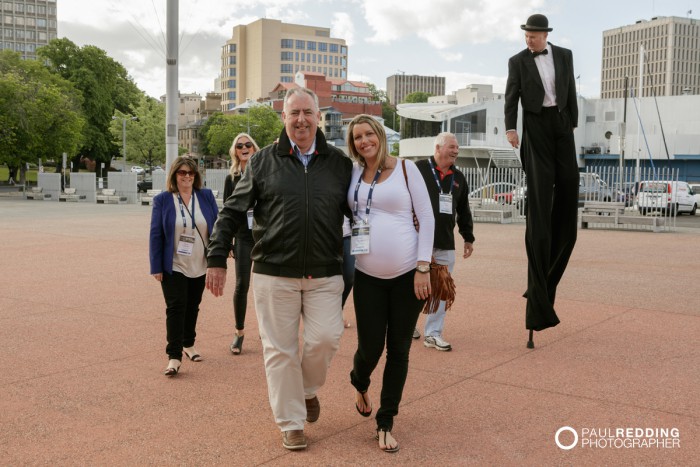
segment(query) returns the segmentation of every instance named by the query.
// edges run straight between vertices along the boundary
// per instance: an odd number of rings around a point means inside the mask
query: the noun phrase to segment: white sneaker
[[[439,336],[427,336],[424,341],[424,346],[428,348],[434,348],[441,351],[449,351],[452,349],[450,344],[444,340]]]

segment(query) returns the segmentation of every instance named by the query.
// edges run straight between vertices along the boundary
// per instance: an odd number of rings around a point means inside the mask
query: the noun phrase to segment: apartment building
[[[23,59],[36,59],[36,49],[46,44],[57,37],[57,0],[15,0],[0,2],[2,7],[0,13],[0,50],[11,50],[20,53]]]
[[[696,19],[677,17],[654,17],[649,21],[641,20],[633,24],[609,30],[603,32],[602,66],[601,73],[601,99],[624,97],[625,77],[628,77],[628,89],[639,89],[640,47],[643,51],[642,96],[673,96],[685,94],[700,94],[700,21]]]
[[[256,101],[265,98],[280,83],[293,83],[296,72],[303,71],[319,73],[331,79],[347,79],[347,70],[348,48],[344,39],[330,38],[330,28],[290,24],[271,19],[261,19],[246,25],[238,25],[233,28],[232,38],[222,47],[221,60],[221,76],[220,81],[223,111],[233,110],[236,106],[248,100]]]
[[[406,96],[414,92],[424,92],[436,96],[441,96],[445,95],[445,77],[396,74],[387,78],[386,90],[388,99],[393,106],[403,102]]]

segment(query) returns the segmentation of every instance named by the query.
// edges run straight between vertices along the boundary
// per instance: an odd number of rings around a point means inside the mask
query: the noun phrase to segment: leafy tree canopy
[[[404,101],[402,102],[409,103],[424,103],[428,102],[428,97],[432,97],[432,94],[424,92],[414,92],[405,96]]]
[[[201,144],[200,149],[205,155],[216,155],[227,157],[233,139],[240,133],[249,133],[261,148],[271,143],[278,137],[283,128],[283,124],[278,114],[271,107],[264,105],[250,107],[246,114],[227,114],[217,113],[211,116],[204,124],[199,134]]]
[[[83,129],[83,140],[76,156],[84,156],[98,162],[109,162],[113,156],[118,155],[118,147],[113,142],[109,130],[115,109],[125,114],[129,112],[132,106],[137,105],[142,94],[123,66],[108,56],[102,49],[88,45],[81,48],[69,40],[64,38],[53,40],[47,45],[38,49],[37,54],[48,63],[49,69],[72,83],[76,89],[81,92],[83,97],[82,108],[86,123]]]
[[[137,103],[131,106],[128,113],[116,111],[114,117],[111,121],[110,128],[113,143],[121,148],[123,144],[123,138],[126,137],[126,149],[127,159],[148,166],[159,165],[165,162],[166,153],[165,136],[165,107],[163,103],[142,93]]]
[[[21,60],[20,54],[8,51],[0,51],[0,131],[0,161],[13,166],[19,166],[27,162],[35,163],[39,160],[60,159],[62,152],[72,154],[82,142],[82,132],[85,122],[81,108],[82,100],[81,95],[70,82],[56,75],[51,74],[40,62],[33,60]]]

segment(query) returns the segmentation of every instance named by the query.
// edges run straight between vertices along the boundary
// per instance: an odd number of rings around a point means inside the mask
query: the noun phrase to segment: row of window
[[[295,48],[299,50],[304,50],[324,52],[337,53],[341,51],[342,54],[347,54],[347,46],[340,46],[339,44],[322,42],[287,39],[281,39],[281,49],[291,49]]]
[[[290,61],[314,63],[339,66],[345,66],[346,59],[337,55],[333,56],[319,54],[292,52],[281,52],[281,61]]]
[[[2,37],[5,39],[11,39],[37,41],[44,43],[48,42],[49,33],[43,31],[29,30],[16,30],[10,28],[2,30]],[[56,34],[54,33],[54,39]]]
[[[16,51],[17,52],[31,52],[31,53],[35,52],[37,48],[44,44],[24,43],[4,42],[0,42],[0,49]]]
[[[5,11],[26,14],[31,14],[46,15],[47,11],[50,16],[56,16],[56,6],[49,5],[43,4],[36,4],[15,3],[7,1],[3,2],[3,10]],[[54,0],[49,3],[55,3],[55,0]]]
[[[603,80],[619,78],[624,78],[624,76],[633,76],[637,74],[638,64],[633,63],[625,67],[609,68],[604,68],[602,74]],[[670,71],[675,74],[679,73],[700,74],[700,62],[686,62],[677,61],[672,63],[672,68]],[[664,76],[667,71],[667,62],[647,62],[645,65],[645,74]]]
[[[604,46],[620,44],[624,44],[638,42],[645,39],[651,39],[665,37],[672,35],[677,39],[685,39],[698,37],[699,30],[697,25],[687,24],[674,24],[676,25],[667,24],[658,26],[641,29],[634,31],[628,31],[604,37]]]
[[[5,25],[10,26],[14,25],[17,26],[25,26],[46,28],[53,29],[57,29],[57,21],[54,19],[48,20],[44,18],[38,18],[8,15],[4,15],[1,22]]]

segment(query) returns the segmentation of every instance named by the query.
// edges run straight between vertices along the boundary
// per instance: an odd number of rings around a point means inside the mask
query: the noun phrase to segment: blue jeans
[[[444,327],[444,321],[446,313],[445,306],[445,302],[441,301],[437,311],[435,313],[426,315],[424,335],[425,337],[432,336],[442,336],[442,332]],[[437,263],[443,265],[447,265],[451,275],[455,262],[455,250],[449,250],[433,249],[433,255]]]

